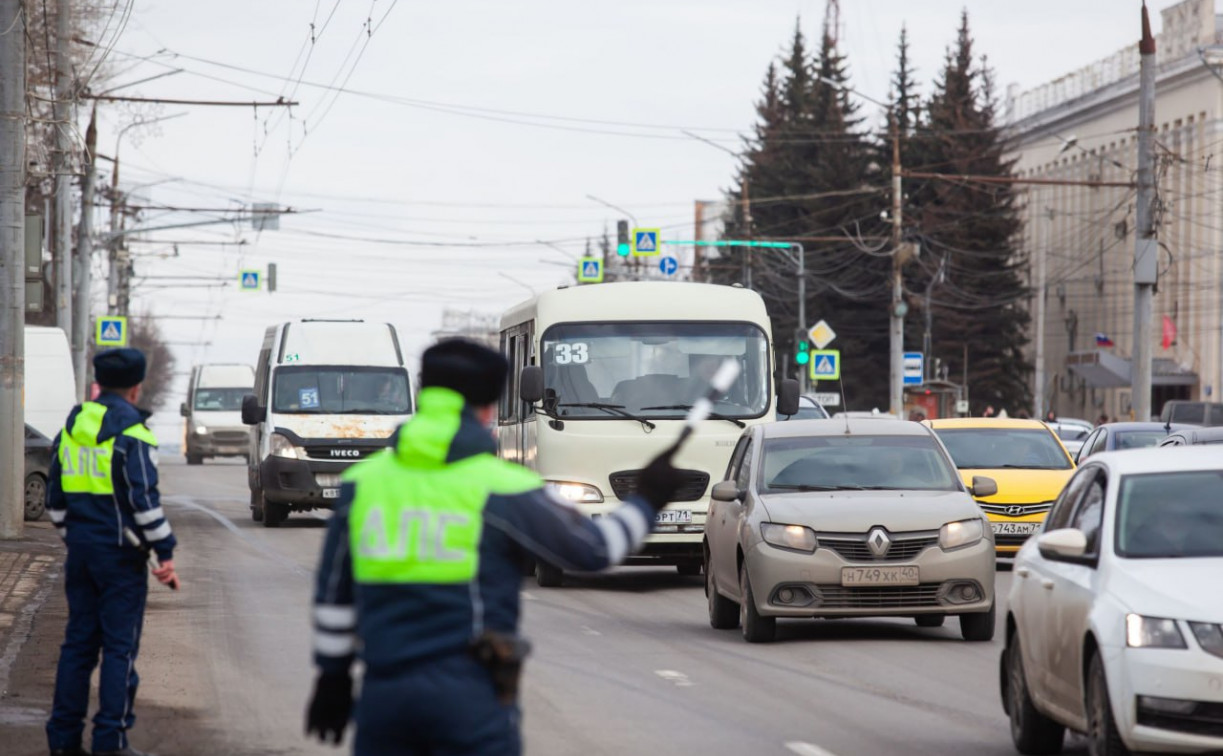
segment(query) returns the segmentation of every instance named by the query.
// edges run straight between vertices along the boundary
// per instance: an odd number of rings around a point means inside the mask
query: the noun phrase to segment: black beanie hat
[[[96,381],[101,388],[126,389],[135,386],[144,380],[146,373],[146,358],[140,350],[132,348],[115,348],[96,353],[93,359],[93,363]]]
[[[429,348],[422,354],[421,379],[422,388],[434,386],[452,389],[462,395],[469,406],[485,406],[496,402],[502,394],[509,368],[507,361],[500,353],[474,342],[462,339],[448,339]]]

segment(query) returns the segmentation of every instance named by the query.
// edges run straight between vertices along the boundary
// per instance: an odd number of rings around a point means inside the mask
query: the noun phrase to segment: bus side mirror
[[[243,423],[247,425],[256,425],[266,419],[266,408],[259,406],[257,397],[251,393],[243,397],[241,409],[241,418]]]
[[[541,366],[523,366],[520,374],[519,387],[519,398],[524,402],[533,405],[539,402],[544,397],[544,376]]]
[[[187,403],[183,402],[180,406],[180,413],[182,417],[190,417],[190,412]]]
[[[777,414],[791,416],[797,414],[799,407],[799,382],[793,379],[783,379],[778,382],[777,401]]]

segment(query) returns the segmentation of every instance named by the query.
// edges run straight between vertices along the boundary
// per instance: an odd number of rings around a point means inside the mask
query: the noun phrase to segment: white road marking
[[[597,631],[593,629],[588,626],[581,626],[581,630],[583,634],[591,636],[601,636],[601,632]]]
[[[832,752],[813,744],[804,742],[794,741],[785,744],[786,749],[800,756],[835,756]]]
[[[689,687],[694,685],[687,675],[681,672],[673,670],[655,670],[655,674],[664,680],[674,683],[678,687]]]

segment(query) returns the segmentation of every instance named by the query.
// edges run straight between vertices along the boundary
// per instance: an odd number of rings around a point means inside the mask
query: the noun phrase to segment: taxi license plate
[[[340,488],[324,488],[322,491],[322,497],[325,499],[334,499],[339,498],[340,494]]]
[[[692,514],[691,510],[661,510],[656,515],[656,524],[690,524],[692,521]]]
[[[1012,535],[1030,535],[1036,533],[1042,524],[1037,522],[991,522],[992,529],[995,534]]]
[[[865,586],[910,586],[919,584],[919,570],[918,566],[857,567],[842,567],[841,584],[848,587]]]

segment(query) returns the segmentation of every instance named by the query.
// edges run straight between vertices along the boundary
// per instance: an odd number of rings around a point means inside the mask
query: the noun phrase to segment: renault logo
[[[877,558],[881,558],[886,555],[890,547],[891,539],[882,528],[875,528],[868,534],[867,541],[867,545],[872,554]]]
[[[1017,505],[1011,505],[1006,507],[1004,511],[1006,515],[1016,517],[1022,515],[1024,512],[1024,507]]]

